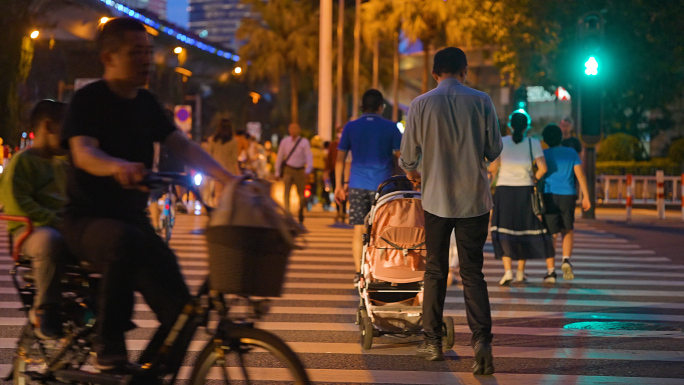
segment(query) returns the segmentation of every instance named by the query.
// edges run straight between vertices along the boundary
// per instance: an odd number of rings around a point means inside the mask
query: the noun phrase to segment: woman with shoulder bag
[[[543,201],[536,189],[536,183],[548,171],[540,141],[525,136],[532,120],[524,111],[516,111],[509,117],[509,124],[512,134],[503,138],[504,149],[498,159],[490,165],[489,171],[494,175],[498,175],[494,198],[494,205],[491,222],[491,234],[496,259],[502,260],[505,272],[498,284],[505,286],[513,282],[512,260],[518,261],[518,269],[515,278],[517,282],[524,282],[527,278],[524,272],[526,261],[530,259],[545,259],[550,270],[544,278],[544,283],[555,283],[554,260],[555,253],[551,236],[544,226],[540,217]],[[533,171],[536,164],[537,171]]]

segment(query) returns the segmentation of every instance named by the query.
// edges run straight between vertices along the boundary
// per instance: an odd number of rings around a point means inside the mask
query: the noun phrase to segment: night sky
[[[172,22],[181,26],[186,27],[188,22],[188,18],[187,9],[188,0],[167,0],[167,19]]]

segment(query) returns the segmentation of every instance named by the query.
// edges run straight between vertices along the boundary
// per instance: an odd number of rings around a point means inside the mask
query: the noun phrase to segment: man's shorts
[[[370,212],[373,201],[375,197],[376,191],[363,189],[351,188],[349,190],[349,198],[348,198],[350,206],[349,221],[349,225],[363,225],[366,215]]]
[[[548,230],[552,234],[556,234],[563,230],[573,230],[574,226],[574,218],[577,196],[573,195],[544,194],[544,200],[546,212],[543,217]]]

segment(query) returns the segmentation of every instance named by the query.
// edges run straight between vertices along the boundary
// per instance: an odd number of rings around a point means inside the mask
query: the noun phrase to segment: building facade
[[[157,15],[162,19],[166,19],[167,0],[116,0],[117,2],[127,6],[133,9],[144,9],[153,12]]]
[[[219,44],[236,52],[239,47],[239,43],[235,37],[236,32],[240,25],[242,19],[254,16],[249,5],[242,4],[240,0],[189,0],[189,29],[200,36],[208,40]]]

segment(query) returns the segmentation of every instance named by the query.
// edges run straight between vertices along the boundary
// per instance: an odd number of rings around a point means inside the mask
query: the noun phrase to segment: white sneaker
[[[513,279],[513,276],[512,271],[507,271],[503,276],[499,282],[499,285],[502,286],[509,286]]]
[[[572,266],[568,259],[564,259],[561,268],[563,272],[563,279],[566,280],[570,280],[574,279],[574,275],[573,271]]]
[[[516,274],[516,282],[526,282],[527,280],[527,275],[523,273],[525,272],[519,271],[517,271]]]

